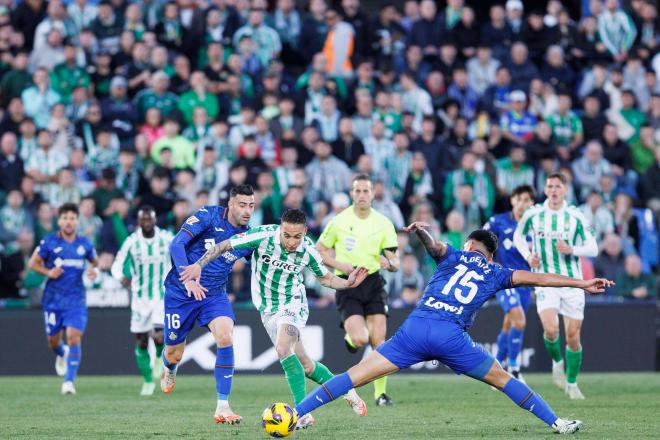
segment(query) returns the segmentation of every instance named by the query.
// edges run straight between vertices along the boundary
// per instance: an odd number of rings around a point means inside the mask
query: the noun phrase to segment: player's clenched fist
[[[540,267],[540,262],[539,258],[537,254],[531,254],[527,259],[527,261],[531,268],[535,269]]]
[[[48,276],[51,279],[57,279],[62,275],[63,271],[64,270],[60,267],[54,267],[48,271]]]

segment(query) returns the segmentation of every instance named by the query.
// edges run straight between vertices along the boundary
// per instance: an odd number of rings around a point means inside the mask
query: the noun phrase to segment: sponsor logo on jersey
[[[55,267],[72,267],[82,269],[84,266],[85,262],[84,260],[76,259],[64,259],[57,257],[54,262]]]
[[[557,240],[569,240],[569,233],[568,233],[564,231],[546,231],[540,230],[537,235],[540,238],[550,239]]]
[[[508,228],[504,230],[504,234],[511,234],[509,233],[513,232],[513,229],[512,228]]]
[[[196,216],[193,215],[188,218],[185,223],[191,226],[200,221],[199,220]]]
[[[279,268],[288,272],[301,273],[304,267],[297,265],[283,261],[274,259],[269,255],[264,254],[260,257],[263,263],[271,265],[276,268]]]
[[[234,262],[239,258],[236,256],[228,251],[227,251],[222,254],[222,257],[229,262]]]
[[[54,253],[58,253],[62,251],[62,247],[56,247],[53,251]]]
[[[82,256],[83,255],[85,254],[85,250],[84,246],[81,245],[80,244],[76,250],[77,254]]]
[[[351,252],[356,246],[357,244],[357,239],[354,237],[346,237],[344,241],[344,245],[347,251]]]
[[[443,310],[458,315],[462,314],[463,306],[457,307],[438,300],[433,297],[429,297],[423,305],[437,310]]]
[[[224,232],[224,229],[219,227],[216,227],[214,228],[216,232]]]

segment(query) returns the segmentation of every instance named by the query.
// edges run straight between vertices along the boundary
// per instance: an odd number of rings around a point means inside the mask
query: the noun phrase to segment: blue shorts
[[[84,333],[87,324],[88,316],[86,308],[69,309],[65,310],[48,309],[44,308],[44,313],[45,329],[47,336],[51,336],[60,332],[63,328],[72,327]]]
[[[433,360],[438,360],[450,368],[457,374],[464,374],[480,380],[488,373],[495,359],[472,340],[468,333],[455,323],[447,321],[417,317],[409,317],[399,329],[394,336],[377,348],[378,352],[401,369],[405,369],[419,362]]]
[[[187,335],[192,329],[195,323],[199,326],[206,326],[209,322],[218,317],[225,316],[235,320],[235,316],[230,301],[225,293],[221,293],[209,296],[200,301],[195,300],[193,297],[188,297],[186,292],[176,287],[167,286],[164,302],[165,314],[164,331],[165,345],[177,345],[185,341]]]
[[[507,289],[501,290],[496,293],[496,297],[505,315],[511,310],[516,307],[522,307],[526,314],[528,309],[531,296],[532,289],[528,288],[514,288],[512,289]]]

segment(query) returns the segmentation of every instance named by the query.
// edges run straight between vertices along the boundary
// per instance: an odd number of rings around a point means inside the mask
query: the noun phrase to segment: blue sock
[[[514,369],[518,368],[518,356],[522,349],[523,344],[523,340],[524,330],[520,330],[513,327],[509,330],[508,341],[508,349],[509,367],[514,368]]]
[[[217,348],[216,355],[216,360],[214,374],[215,377],[218,400],[228,400],[228,397],[231,392],[234,369],[234,355],[233,346],[227,346],[229,347]]]
[[[507,359],[508,353],[508,346],[507,348],[508,340],[508,333],[503,330],[501,330],[497,337],[497,346],[498,348],[496,358],[498,362],[503,363]]]
[[[323,405],[332,401],[346,394],[353,386],[351,379],[347,373],[343,373],[334,377],[318,387],[311,393],[306,396],[304,400],[297,405],[295,409],[299,417],[304,415]]]
[[[530,411],[550,427],[558,418],[548,404],[544,401],[540,395],[534,392],[525,384],[512,377],[502,390],[512,401],[522,408]]]
[[[73,382],[75,379],[80,365],[81,355],[81,345],[71,345],[69,348],[69,353],[67,359],[67,371],[65,376],[64,381],[69,381]]]
[[[58,356],[64,356],[64,345],[62,341],[60,341],[58,346],[52,348],[53,352]]]
[[[162,360],[164,367],[168,369],[169,371],[173,371],[176,369],[177,365],[176,363],[170,363],[167,358],[166,353],[167,352],[163,351],[162,356]]]

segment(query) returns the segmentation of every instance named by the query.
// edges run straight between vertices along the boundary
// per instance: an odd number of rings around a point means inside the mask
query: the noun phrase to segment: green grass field
[[[76,396],[59,396],[60,379],[53,377],[0,377],[0,438],[15,439],[29,438],[40,439],[126,438],[259,439],[267,438],[260,430],[260,412],[270,403],[290,400],[285,381],[281,376],[238,376],[234,384],[232,407],[245,418],[239,427],[215,425],[211,419],[215,406],[213,377],[180,374],[174,393],[166,396],[159,392],[148,398],[138,396],[141,383],[139,377],[79,377]],[[314,412],[317,425],[307,431],[295,433],[291,438],[312,439],[388,439],[487,438],[523,439],[556,438],[549,428],[529,413],[518,408],[503,395],[476,381],[451,375],[399,375],[390,378],[389,391],[396,402],[394,407],[381,408],[370,405],[366,419],[357,418],[344,402],[335,402]],[[660,438],[660,374],[584,374],[579,382],[588,400],[573,403],[551,384],[549,374],[527,375],[528,383],[546,399],[560,416],[578,418],[586,422],[578,437],[597,439]],[[370,404],[373,388],[369,385],[358,391]]]

